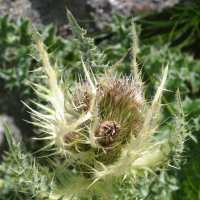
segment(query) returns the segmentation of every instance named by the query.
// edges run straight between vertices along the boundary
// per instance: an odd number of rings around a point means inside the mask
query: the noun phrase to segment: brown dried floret
[[[79,134],[76,132],[69,132],[65,134],[62,138],[62,139],[64,142],[64,143],[68,144],[73,142],[77,137]]]
[[[78,87],[78,88],[76,92],[72,94],[71,99],[74,104],[78,110],[79,113],[86,113],[89,109],[92,98],[91,90],[93,90],[88,82],[84,83],[82,82],[76,86]],[[97,87],[96,96],[96,101],[97,101],[103,96],[103,92],[104,92],[102,87],[98,85]]]
[[[91,92],[90,94],[91,88],[88,82],[85,83],[79,84],[78,83],[78,88],[76,92],[77,93],[73,93],[71,98],[72,100],[72,101],[78,110],[79,113],[86,112],[89,110],[89,106],[92,98]]]
[[[122,130],[120,125],[114,121],[103,121],[99,126],[98,131],[97,129],[97,134],[100,138],[101,137],[100,143],[104,146],[108,144],[110,144],[114,141],[116,141],[116,139],[119,135],[121,131]]]

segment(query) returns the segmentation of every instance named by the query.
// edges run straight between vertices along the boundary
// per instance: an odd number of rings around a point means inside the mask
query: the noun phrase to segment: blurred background
[[[176,113],[174,96],[177,89],[179,87],[188,125],[187,129],[190,134],[182,157],[178,162],[172,161],[179,170],[171,168],[169,172],[156,172],[166,183],[162,183],[158,178],[152,181],[141,180],[138,186],[135,197],[144,198],[151,196],[151,199],[200,199],[200,146],[198,142],[200,138],[199,133],[200,111],[200,95],[199,91],[200,83],[200,52],[200,0],[83,0],[0,0],[0,117],[9,127],[16,141],[21,143],[25,152],[35,152],[42,147],[44,143],[31,139],[41,132],[37,128],[22,120],[25,119],[31,122],[31,116],[27,109],[21,102],[22,101],[35,108],[29,99],[40,101],[27,82],[29,80],[36,83],[40,81],[30,71],[34,70],[38,64],[30,55],[32,51],[29,47],[32,43],[29,28],[30,21],[38,29],[43,37],[44,42],[47,46],[54,45],[49,48],[49,52],[55,52],[51,62],[57,61],[60,69],[69,64],[69,69],[64,73],[72,80],[76,79],[78,73],[82,73],[79,53],[68,23],[66,12],[66,7],[70,10],[81,27],[87,30],[87,37],[95,37],[95,43],[101,51],[109,54],[104,62],[114,63],[124,55],[130,47],[131,17],[135,21],[139,39],[138,56],[138,61],[141,65],[144,76],[143,80],[148,82],[147,99],[151,100],[154,90],[155,80],[159,79],[162,66],[169,63],[169,74],[166,93],[163,102],[166,107],[161,117],[162,121],[169,117],[173,117]],[[3,128],[0,123],[0,199],[21,199],[20,194],[12,191],[18,186],[13,186],[15,176],[12,170],[8,170],[6,163],[7,156],[4,151],[9,151]],[[128,55],[123,63],[119,66],[118,71],[130,75],[130,59]],[[167,136],[171,130],[170,118],[166,124],[161,126],[162,133],[160,139]],[[127,199],[130,199],[131,190],[126,189]],[[46,159],[39,159],[39,163],[47,163]],[[125,189],[134,186],[127,182]],[[43,156],[46,152],[39,152],[37,156]]]

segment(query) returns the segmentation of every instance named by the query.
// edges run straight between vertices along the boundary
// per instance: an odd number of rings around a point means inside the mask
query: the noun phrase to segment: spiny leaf
[[[73,16],[69,10],[67,10],[67,14],[69,22],[72,28],[72,30],[77,40],[75,41],[78,43],[80,52],[83,56],[83,60],[84,62],[88,61],[91,66],[91,67],[95,67],[95,70],[99,71],[98,70],[99,67],[108,67],[103,65],[103,60],[105,59],[105,55],[104,54],[99,52],[94,44],[94,40],[90,38],[84,37],[84,36],[86,33],[87,32],[80,28],[80,27],[75,20]]]
[[[30,24],[30,28],[32,33],[32,37],[35,43],[41,42],[42,38],[42,37],[39,33],[35,28],[31,22]]]
[[[20,168],[24,168],[24,158],[22,158],[20,154],[21,154],[20,149],[19,142],[17,145],[15,144],[12,136],[6,124],[2,121],[3,126],[5,131],[6,137],[8,141],[10,148],[11,151],[13,156],[15,159],[15,160]]]
[[[67,16],[70,23],[72,27],[73,31],[77,38],[78,37],[81,35],[79,34],[84,35],[86,34],[86,30],[85,30],[81,28],[80,27],[77,23],[70,11],[67,9]]]

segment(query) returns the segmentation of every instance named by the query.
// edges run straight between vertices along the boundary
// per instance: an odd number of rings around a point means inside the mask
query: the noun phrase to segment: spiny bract
[[[43,149],[53,146],[56,148],[56,153],[61,154],[67,161],[67,165],[60,171],[64,171],[69,166],[73,166],[74,175],[69,175],[67,179],[63,179],[62,187],[55,184],[52,191],[51,198],[56,199],[64,195],[64,199],[78,198],[81,196],[95,195],[100,198],[110,197],[116,186],[118,181],[122,181],[127,173],[134,179],[138,176],[147,177],[148,173],[158,169],[159,166],[166,166],[169,161],[168,156],[177,155],[182,149],[184,139],[186,135],[184,117],[180,100],[180,96],[177,91],[177,116],[174,117],[175,121],[175,125],[169,137],[161,141],[157,141],[155,135],[158,131],[159,126],[158,122],[162,109],[161,99],[165,87],[168,70],[168,66],[162,70],[161,78],[154,97],[151,103],[147,103],[144,92],[145,86],[141,79],[141,74],[136,63],[137,45],[137,38],[134,25],[132,22],[132,38],[133,42],[131,50],[132,56],[132,73],[128,78],[127,76],[115,77],[112,73],[123,60],[126,55],[111,67],[102,63],[105,57],[104,53],[99,53],[94,44],[93,39],[85,38],[86,31],[80,28],[70,12],[68,10],[68,18],[80,50],[85,77],[80,77],[73,90],[67,86],[62,79],[58,80],[63,71],[59,71],[56,65],[52,67],[49,59],[50,55],[47,52],[47,47],[43,44],[41,36],[31,24],[32,37],[37,54],[32,56],[42,63],[42,67],[35,71],[44,71],[45,75],[41,75],[42,78],[47,79],[45,86],[31,83],[36,93],[42,98],[51,103],[50,106],[35,103],[38,107],[42,108],[45,112],[38,112],[29,107],[37,120],[33,124],[40,127],[48,135],[41,139],[50,141]],[[102,68],[104,72],[100,72]]]

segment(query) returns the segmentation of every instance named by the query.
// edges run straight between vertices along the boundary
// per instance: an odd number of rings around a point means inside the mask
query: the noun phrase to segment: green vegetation
[[[200,146],[198,142],[200,139],[199,132],[200,114],[200,97],[199,93],[200,81],[199,77],[200,73],[200,60],[196,59],[190,54],[181,50],[193,52],[197,52],[197,45],[191,45],[199,41],[199,29],[200,23],[198,14],[200,10],[199,5],[193,7],[189,6],[173,9],[181,11],[177,14],[172,14],[171,20],[167,24],[164,22],[151,22],[146,19],[140,20],[139,26],[136,26],[137,32],[141,31],[137,60],[144,75],[143,80],[149,85],[147,89],[145,98],[150,101],[157,85],[156,81],[160,79],[161,66],[165,67],[169,62],[169,73],[166,87],[168,91],[164,92],[163,104],[166,104],[161,116],[161,122],[167,119],[167,121],[161,125],[160,133],[157,138],[159,140],[167,137],[170,133],[172,125],[172,120],[176,113],[176,102],[174,98],[177,87],[179,88],[184,111],[186,115],[187,129],[189,133],[189,137],[185,143],[185,148],[181,158],[177,160],[172,158],[171,165],[167,171],[158,170],[156,173],[160,178],[151,175],[150,179],[142,178],[137,179],[136,187],[130,179],[125,179],[121,186],[120,192],[116,191],[116,199],[150,198],[151,199],[189,199],[193,200],[200,199],[200,190],[199,186],[200,178]],[[35,94],[26,80],[36,83],[41,81],[33,73],[28,72],[37,69],[37,64],[29,54],[37,58],[37,55],[32,48],[26,48],[32,45],[29,27],[29,20],[18,17],[14,23],[9,22],[9,14],[0,20],[0,67],[1,87],[12,89],[14,88],[19,91],[19,95],[25,99],[29,98],[37,102],[47,103],[40,99]],[[41,166],[47,161],[43,159],[33,159],[24,147],[22,147],[22,154],[18,144],[14,144],[10,136],[6,126],[5,127],[8,141],[12,151],[3,156],[3,160],[0,166],[0,199],[28,199],[43,190],[50,193],[51,178],[47,177],[44,181],[45,172],[49,170],[49,174],[55,173],[56,178],[63,182],[63,177],[67,179],[70,178],[69,171],[62,175],[52,169],[59,166],[63,163],[62,159],[50,161],[46,168]],[[50,54],[57,50],[50,58],[52,63],[57,61],[57,65],[61,69],[68,65],[65,72],[65,76],[70,80],[77,78],[77,74],[83,72],[80,61],[80,55],[77,43],[73,40],[67,40],[56,35],[56,29],[52,24],[39,31],[45,44],[50,47],[48,51]],[[99,49],[107,55],[103,64],[109,62],[113,64],[125,55],[132,42],[130,33],[132,28],[127,17],[114,13],[110,24],[109,31],[104,39],[102,35],[96,36],[102,40],[98,45]],[[118,74],[122,73],[127,75],[131,74],[130,61],[129,55],[124,60],[118,67]],[[101,73],[102,59],[101,54],[93,64]],[[17,159],[21,166],[20,170],[13,160],[13,155]],[[29,174],[29,181],[24,180],[24,172]],[[163,25],[163,33],[158,31],[157,27]],[[97,50],[93,48],[92,54],[99,55]],[[36,143],[40,149],[45,144]],[[47,199],[47,193],[43,193],[44,199]],[[89,52],[85,51],[87,54],[84,59],[90,56]],[[26,193],[26,197],[21,193],[22,189]],[[50,152],[44,152],[43,156],[48,155]],[[23,139],[25,144],[30,142]],[[144,27],[144,23],[151,25]],[[34,153],[34,149],[27,149]],[[25,102],[30,105],[30,100]],[[27,155],[25,160],[23,155]],[[34,189],[30,185],[35,185]],[[82,47],[79,45],[80,52]],[[35,172],[38,176],[34,176]],[[35,154],[38,156],[42,154]],[[17,184],[20,182],[24,184]]]
[[[20,16],[16,19],[16,22],[10,23],[9,19],[9,15],[7,15],[0,20],[0,61],[1,59],[0,68],[1,66],[0,72],[1,78],[5,80],[5,88],[10,88],[17,87],[20,92],[20,95],[27,95],[28,93],[29,98],[33,98],[34,92],[29,86],[28,80],[35,83],[39,82],[30,72],[36,69],[37,62],[30,55],[34,55],[34,51],[31,47],[32,43],[30,34],[29,25],[30,24],[29,20],[25,19]],[[62,68],[73,63],[73,68],[70,74],[70,78],[74,77],[76,72],[78,72],[79,65],[75,61],[79,60],[79,56],[76,50],[77,46],[75,42],[71,40],[66,40],[56,35],[56,27],[52,25],[49,25],[40,31],[45,44],[50,47],[49,49],[49,53],[57,52],[51,57],[51,61],[53,62],[57,61],[58,66]]]

